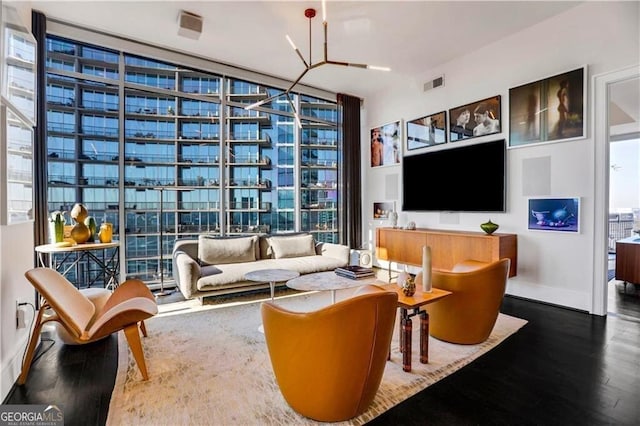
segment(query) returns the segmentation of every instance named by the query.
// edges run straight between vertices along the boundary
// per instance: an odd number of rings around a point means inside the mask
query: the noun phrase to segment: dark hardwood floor
[[[501,312],[529,320],[528,324],[496,348],[472,363],[407,400],[372,421],[372,425],[640,425],[640,289],[634,286],[612,281],[609,285],[609,308],[612,313],[606,317],[598,317],[576,311],[506,296]],[[117,366],[117,337],[113,336],[86,346],[65,346],[58,341],[33,364],[27,383],[23,386],[15,387],[6,399],[4,404],[57,404],[63,408],[66,425],[101,425],[105,423]],[[179,300],[179,294],[163,298],[163,303]],[[43,341],[39,353],[50,345],[50,341]]]

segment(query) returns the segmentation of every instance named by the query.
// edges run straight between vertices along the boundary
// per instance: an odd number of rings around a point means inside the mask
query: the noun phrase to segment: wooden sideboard
[[[616,279],[636,284],[640,284],[640,237],[634,235],[634,236],[629,237],[616,241],[616,264],[615,275]]]
[[[431,246],[432,258],[432,267],[438,269],[450,269],[460,261],[468,259],[487,262],[497,261],[502,258],[511,258],[509,276],[514,277],[517,272],[517,234],[495,233],[491,235],[481,232],[474,232],[428,229],[407,230],[399,228],[383,228],[376,228],[376,255],[378,259],[420,267],[422,263],[422,246]]]

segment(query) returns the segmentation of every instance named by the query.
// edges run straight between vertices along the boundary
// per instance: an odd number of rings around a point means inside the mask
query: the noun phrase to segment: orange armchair
[[[335,422],[350,419],[364,412],[374,399],[380,384],[388,356],[396,316],[397,294],[373,285],[360,287],[353,297],[313,312],[303,313],[289,311],[271,302],[263,302],[261,309],[266,341],[274,373],[282,394],[289,405],[301,415],[321,422]]]
[[[20,385],[25,383],[42,327],[46,322],[55,321],[61,324],[75,343],[88,343],[98,340],[118,331],[123,330],[144,380],[148,379],[147,371],[138,328],[138,324],[146,337],[146,331],[143,321],[155,315],[158,311],[155,299],[144,283],[138,280],[128,280],[116,288],[102,308],[98,310],[95,305],[59,272],[48,268],[36,268],[26,272],[25,276],[37,290],[43,301],[36,319],[18,381]],[[44,316],[48,308],[53,311],[51,315]]]
[[[505,291],[511,259],[506,258],[492,263],[481,262],[472,260],[466,260],[455,265],[451,271],[438,270],[434,269],[432,273],[432,286],[454,293],[438,302],[426,306],[430,321],[429,327],[430,335],[440,340],[460,344],[476,344],[485,341],[489,336],[496,322]],[[421,274],[417,274],[416,282],[421,283]]]

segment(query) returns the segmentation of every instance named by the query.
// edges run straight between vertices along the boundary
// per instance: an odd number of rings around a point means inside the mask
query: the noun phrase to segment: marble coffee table
[[[274,296],[275,284],[279,282],[283,282],[300,276],[299,272],[283,269],[265,269],[261,270],[257,270],[246,273],[244,277],[247,280],[257,282],[269,282],[270,286],[270,291],[271,301],[274,302]],[[264,326],[261,324],[258,329],[259,332],[264,333]]]
[[[247,280],[257,282],[269,282],[271,294],[271,301],[274,300],[275,283],[282,282],[293,279],[300,276],[299,272],[283,269],[264,269],[262,270],[257,270],[246,273],[244,277]]]
[[[332,303],[335,303],[335,296],[336,290],[358,287],[369,284],[383,284],[375,276],[357,279],[352,279],[340,276],[333,271],[328,271],[302,275],[286,282],[287,286],[293,289],[305,291],[332,291]]]

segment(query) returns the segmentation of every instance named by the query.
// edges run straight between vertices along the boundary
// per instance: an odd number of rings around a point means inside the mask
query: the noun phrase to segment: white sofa
[[[347,246],[329,243],[317,243],[311,234],[260,235],[225,238],[203,235],[197,239],[177,240],[173,252],[173,275],[183,296],[188,299],[240,292],[249,290],[269,288],[269,283],[261,283],[245,280],[244,275],[251,271],[267,269],[284,269],[296,271],[303,274],[333,270],[338,267],[346,266],[349,261],[350,250]]]

